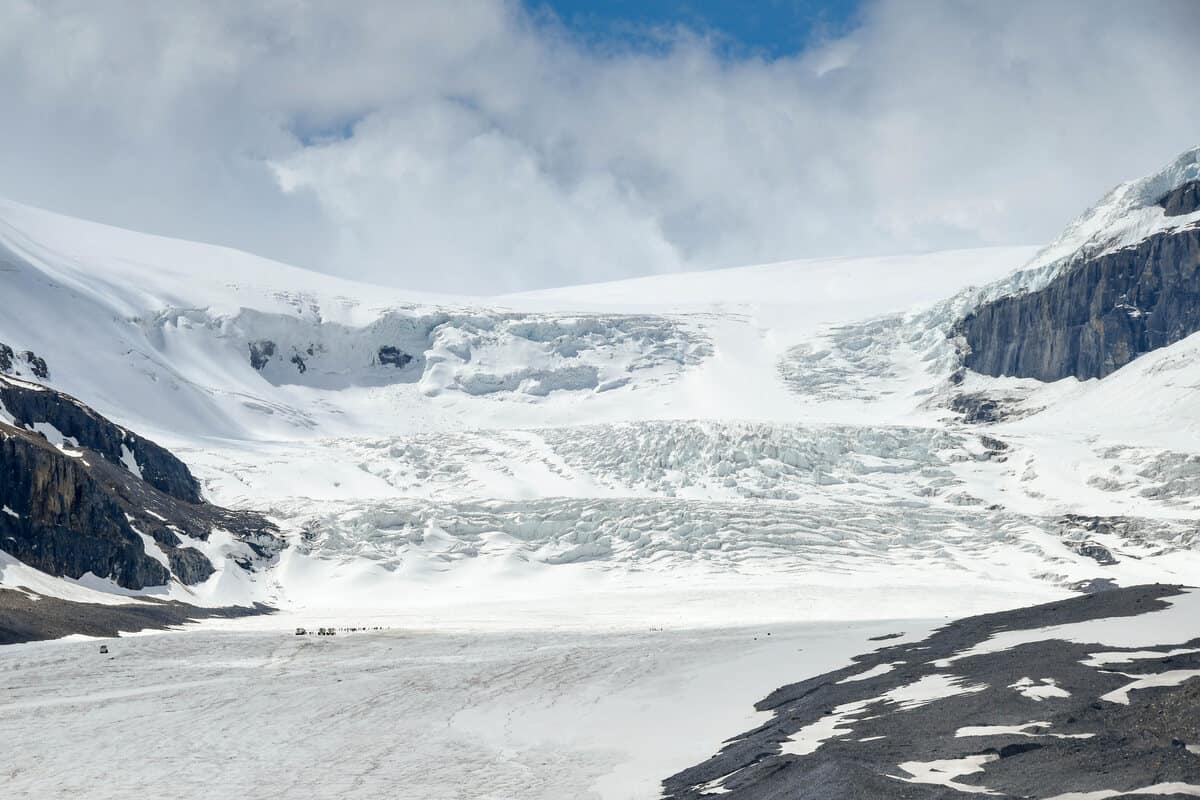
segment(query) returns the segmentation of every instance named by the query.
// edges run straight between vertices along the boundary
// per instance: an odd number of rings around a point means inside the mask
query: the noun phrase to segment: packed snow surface
[[[5,732],[6,798],[167,796],[193,798],[217,797],[402,798],[406,800],[477,798],[655,800],[662,775],[704,759],[724,736],[761,722],[751,706],[760,696],[797,675],[835,668],[869,645],[868,637],[888,631],[884,624],[794,624],[770,630],[741,628],[697,631],[426,633],[398,629],[297,637],[279,621],[273,630],[254,630],[233,622],[198,631],[131,637],[108,643],[109,653],[101,656],[94,641],[37,643],[0,648],[0,676],[9,688],[0,701],[0,726]],[[385,621],[364,615],[357,620],[374,626]]]

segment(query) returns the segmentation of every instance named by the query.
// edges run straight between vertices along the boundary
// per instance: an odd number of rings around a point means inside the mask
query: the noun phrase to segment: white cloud
[[[510,3],[305,2],[170,4],[143,2],[92,4],[12,1],[0,4],[0,194],[69,213],[156,232],[226,243],[319,269],[422,289],[485,292],[804,256],[1043,241],[1113,183],[1148,171],[1200,140],[1200,117],[1188,68],[1200,33],[1200,5],[1190,2],[878,2],[863,10],[863,25],[844,39],[820,43],[791,60],[723,62],[701,38],[682,33],[661,54],[591,50]]]

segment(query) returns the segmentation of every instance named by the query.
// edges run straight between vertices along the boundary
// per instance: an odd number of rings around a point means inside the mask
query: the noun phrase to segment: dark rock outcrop
[[[1110,566],[1119,563],[1107,548],[1095,542],[1086,541],[1078,544],[1075,549],[1081,555],[1093,559],[1099,564],[1103,566]]]
[[[382,365],[390,365],[398,368],[402,368],[414,360],[412,356],[396,347],[390,345],[380,346],[378,353],[378,362]]]
[[[989,424],[999,422],[1005,419],[1008,415],[998,400],[981,393],[963,393],[953,396],[950,402],[950,409],[963,415],[964,422],[976,424]]]
[[[110,578],[131,590],[169,582],[167,568],[146,554],[143,543],[125,518],[121,504],[92,477],[85,459],[66,456],[37,435],[0,426],[0,504],[5,509],[0,518],[0,542],[7,553],[49,574],[79,577],[88,572]]]
[[[1137,539],[1136,520],[1124,517],[1105,517],[1074,514],[1066,514],[1059,521],[1063,537],[1079,555],[1094,559],[1100,565],[1107,566],[1119,563],[1111,551],[1106,547],[1092,539],[1088,534],[1112,535],[1122,539]]]
[[[270,359],[276,352],[276,344],[270,340],[259,340],[248,343],[248,347],[250,363],[253,368],[260,371],[266,366]]]
[[[759,727],[726,740],[718,754],[663,781],[664,798],[692,800],[718,795],[735,800],[889,800],[903,798],[931,800],[986,795],[1007,798],[1045,797],[1110,790],[1125,792],[1160,783],[1200,782],[1200,759],[1186,747],[1200,741],[1200,678],[1133,691],[1126,705],[1108,695],[1128,686],[1139,676],[1200,667],[1199,638],[1135,647],[1080,643],[1047,636],[1008,648],[971,653],[972,648],[1000,632],[1039,629],[1092,619],[1131,618],[1136,629],[1139,615],[1162,610],[1181,588],[1156,585],[1119,588],[1058,602],[959,620],[944,626],[922,641],[892,645],[855,659],[855,665],[780,688],[755,706],[774,715]],[[1125,650],[1148,651],[1116,670],[1089,662],[1097,653]],[[968,765],[955,775],[946,762],[975,756],[980,772]],[[789,740],[809,745],[798,752],[783,752]],[[922,769],[909,763],[933,766],[924,782],[919,779]]]
[[[167,451],[115,425],[72,398],[50,389],[0,378],[0,401],[17,424],[0,423],[0,549],[29,565],[53,575],[77,578],[89,572],[132,590],[166,583],[173,576],[185,584],[201,582],[215,571],[207,556],[186,542],[207,540],[214,527],[229,531],[246,544],[252,554],[269,557],[281,547],[275,527],[258,514],[226,510],[201,501],[198,484],[185,465]],[[47,422],[78,443],[78,447],[59,447],[29,427],[35,422]],[[137,455],[141,476],[121,461],[122,445]]]
[[[271,613],[274,609],[258,604],[252,607],[201,608],[173,601],[165,602],[147,599],[118,605],[105,605],[75,602],[47,596],[31,597],[20,591],[0,589],[0,645],[52,639],[74,634],[114,637],[123,632],[134,632],[147,629],[160,629],[208,618],[232,618]]]
[[[127,467],[128,458],[132,457],[144,480],[161,491],[183,502],[195,504],[201,502],[199,484],[184,464],[164,448],[113,423],[82,403],[64,394],[48,388],[8,378],[0,378],[0,403],[15,420],[18,426],[31,427],[39,423],[50,424],[64,436],[72,438],[81,446],[92,450],[112,464]]]
[[[15,353],[12,347],[4,343],[0,343],[0,373],[19,376],[23,374],[21,365],[23,361],[25,370],[30,374],[42,380],[49,379],[50,372],[47,362],[31,350],[23,351],[19,354]]]
[[[1200,228],[1193,227],[1177,232],[1154,235],[1131,247],[1090,259],[1070,268],[1042,290],[1003,298],[983,305],[961,321],[956,332],[965,340],[965,365],[977,372],[993,376],[1014,376],[1053,381],[1072,376],[1081,379],[1104,377],[1145,353],[1178,341],[1200,330]]]
[[[22,356],[29,366],[34,375],[41,379],[45,379],[49,378],[49,370],[46,361],[37,355],[32,351],[23,351]]]
[[[1180,186],[1160,199],[1159,204],[1164,210],[1165,215],[1169,217],[1190,214],[1200,209],[1200,181],[1191,181]]]

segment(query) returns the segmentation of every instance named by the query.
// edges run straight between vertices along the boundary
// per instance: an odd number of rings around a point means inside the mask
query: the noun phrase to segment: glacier
[[[1199,334],[1146,354],[1103,380],[1042,382],[959,372],[952,325],[984,300],[1045,285],[1076,259],[1195,221],[1195,214],[1164,219],[1151,208],[1162,192],[1197,175],[1193,152],[1155,176],[1119,188],[1051,245],[789,262],[489,297],[424,295],[317,274],[223,248],[144,235],[0,201],[0,341],[14,352],[7,373],[72,394],[120,425],[152,437],[188,464],[211,503],[263,513],[287,544],[250,572],[229,566],[196,586],[176,581],[151,593],[122,591],[102,575],[79,581],[41,573],[0,551],[0,587],[78,602],[115,604],[155,595],[207,606],[271,604],[276,614],[204,621],[181,631],[122,637],[115,662],[97,660],[90,640],[32,643],[0,650],[0,668],[20,690],[0,702],[0,720],[18,735],[14,760],[37,760],[53,725],[81,738],[94,727],[109,735],[54,780],[51,767],[21,768],[9,781],[28,796],[95,790],[116,797],[131,784],[105,776],[132,737],[152,741],[134,775],[149,791],[199,798],[216,789],[258,796],[316,786],[314,796],[658,798],[659,780],[715,753],[724,737],[753,724],[752,703],[785,682],[843,667],[878,635],[924,636],[949,619],[1073,597],[1088,586],[1194,582],[1199,569],[1200,414],[1194,401]],[[996,419],[973,418],[954,402],[965,395],[1003,407]],[[277,732],[249,743],[241,728],[254,718],[272,718]],[[316,625],[354,629],[326,642],[290,633]],[[217,536],[205,552],[224,565],[241,552]],[[187,719],[209,719],[182,745]]]

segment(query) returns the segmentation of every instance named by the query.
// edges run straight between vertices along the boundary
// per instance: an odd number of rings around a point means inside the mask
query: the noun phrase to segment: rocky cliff
[[[113,423],[82,403],[64,394],[33,383],[0,375],[0,403],[16,426],[30,428],[42,425],[50,426],[63,437],[75,440],[79,446],[90,449],[112,464],[125,467],[159,490],[183,502],[195,504],[201,502],[199,484],[182,462],[162,447]]]
[[[216,529],[230,531],[255,556],[268,557],[281,547],[275,528],[258,514],[225,510],[202,501],[198,483],[184,464],[163,448],[121,428],[70,397],[47,388],[0,377],[0,549],[49,574],[77,578],[89,572],[133,590],[166,583],[173,577],[188,585],[202,581],[214,573],[214,565],[197,547]],[[249,569],[252,558],[240,565]]]
[[[1159,204],[1164,210],[1164,215],[1168,217],[1179,216],[1192,213],[1200,209],[1200,181],[1190,181],[1181,185],[1167,194],[1160,200]]]
[[[1015,376],[1050,381],[1072,376],[1083,379],[1104,377],[1144,353],[1180,340],[1200,330],[1200,227],[1194,225],[1181,230],[1153,235],[1128,248],[1081,260],[1038,291],[1004,297],[983,305],[961,321],[956,332],[964,338],[966,367],[991,376]],[[1200,203],[1200,185],[1191,183],[1178,187],[1160,201],[1166,215],[1192,213]]]

